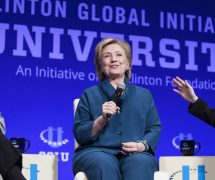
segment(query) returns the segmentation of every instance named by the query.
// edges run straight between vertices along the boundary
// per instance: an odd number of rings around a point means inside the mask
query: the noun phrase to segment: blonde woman
[[[156,147],[159,137],[161,129],[161,123],[151,94],[147,89],[133,85],[129,81],[131,74],[131,49],[127,42],[111,38],[107,38],[98,43],[95,50],[95,62],[97,74],[100,81],[99,84],[85,90],[80,99],[75,116],[73,132],[76,139],[80,146],[75,151],[73,159],[73,167],[74,175],[80,171],[85,172],[89,180],[119,180],[123,179],[130,180],[140,179],[149,180],[153,180],[153,173],[158,170],[158,165],[154,157]],[[125,87],[125,90],[117,101],[113,97],[119,84]]]

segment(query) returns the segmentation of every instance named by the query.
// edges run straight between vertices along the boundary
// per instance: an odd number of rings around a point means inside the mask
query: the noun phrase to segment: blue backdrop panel
[[[72,130],[73,124],[73,100],[80,97],[83,90],[97,83],[93,59],[95,46],[102,38],[111,36],[126,40],[131,44],[133,57],[132,82],[138,85],[149,89],[153,94],[160,116],[163,125],[163,129],[156,156],[169,155],[180,155],[179,149],[179,135],[190,136],[201,143],[202,147],[199,155],[215,155],[215,143],[212,139],[215,134],[213,128],[190,115],[187,111],[188,104],[172,91],[171,81],[174,76],[178,75],[187,80],[193,85],[197,94],[214,107],[215,75],[215,40],[214,3],[182,2],[145,2],[120,0],[116,2],[98,1],[90,1],[42,0],[36,1],[30,0],[2,0],[0,4],[0,95],[1,98],[0,110],[5,118],[7,125],[7,137],[25,137],[31,141],[31,146],[28,153],[55,154],[59,156],[59,180],[68,180],[73,178],[71,165],[74,146]]]

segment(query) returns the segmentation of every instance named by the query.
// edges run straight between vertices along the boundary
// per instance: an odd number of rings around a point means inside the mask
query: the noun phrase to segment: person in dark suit
[[[210,108],[206,102],[201,99],[196,95],[194,90],[190,84],[185,80],[183,80],[179,77],[177,75],[174,79],[173,77],[173,83],[177,88],[172,89],[175,90],[173,91],[180,95],[186,100],[189,102],[190,102],[190,104],[188,108],[189,112],[200,119],[212,126],[215,127],[215,109]]]
[[[131,50],[128,43],[121,40],[110,38],[106,38],[99,42],[95,49],[95,62],[97,74],[100,80],[98,84],[85,90],[80,99],[75,115],[73,131],[75,138],[80,145],[75,151],[73,159],[73,172],[75,174],[81,171],[84,172],[89,180],[122,180],[120,179],[133,180],[138,179],[153,180],[154,172],[158,170],[158,165],[154,157],[157,143],[161,132],[161,125],[157,110],[151,94],[147,89],[132,84],[128,81],[131,75]],[[119,84],[123,85],[126,88],[116,103],[112,98]]]
[[[22,157],[17,150],[11,143],[3,133],[5,133],[5,129],[6,130],[3,117],[0,114],[0,175],[2,176],[3,180],[26,180],[22,174],[21,172],[22,168]]]

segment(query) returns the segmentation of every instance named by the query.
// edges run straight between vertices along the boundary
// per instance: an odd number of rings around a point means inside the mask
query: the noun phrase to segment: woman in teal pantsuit
[[[76,139],[80,146],[75,151],[73,159],[73,168],[74,174],[80,171],[85,172],[89,180],[132,180],[136,179],[153,180],[153,173],[158,170],[158,165],[154,157],[156,146],[160,135],[161,125],[159,117],[151,94],[147,89],[133,85],[128,81],[131,74],[131,50],[129,45],[124,41],[111,38],[105,38],[96,46],[95,53],[95,61],[97,73],[100,80],[99,84],[85,90],[81,97],[76,111],[73,130]],[[126,88],[123,94],[120,98],[119,104],[112,101],[112,97],[119,83],[124,84]]]

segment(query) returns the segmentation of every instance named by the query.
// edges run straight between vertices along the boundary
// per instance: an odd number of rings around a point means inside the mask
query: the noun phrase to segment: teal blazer
[[[121,98],[122,105],[121,108],[121,112],[116,114],[109,119],[107,123],[103,129],[93,137],[91,136],[94,120],[99,117],[102,113],[102,104],[107,101],[111,100],[115,90],[110,83],[106,79],[99,84],[89,88],[85,90],[81,97],[75,114],[73,132],[75,138],[80,145],[75,151],[73,159],[73,164],[80,158],[86,154],[95,151],[103,151],[109,153],[116,154],[121,151],[122,142],[136,142],[140,140],[146,141],[149,146],[148,153],[154,155],[157,143],[160,135],[161,129],[161,124],[158,113],[155,106],[152,95],[147,89],[137,86],[130,84],[126,79],[125,84],[126,85],[125,94]]]

